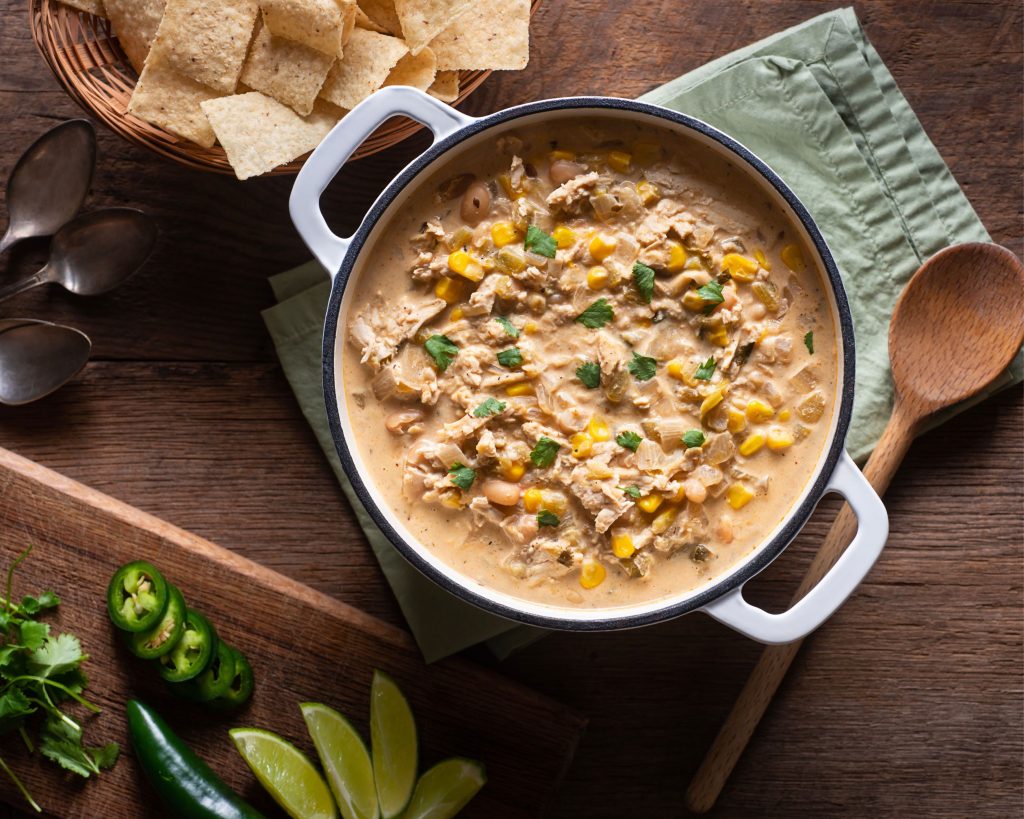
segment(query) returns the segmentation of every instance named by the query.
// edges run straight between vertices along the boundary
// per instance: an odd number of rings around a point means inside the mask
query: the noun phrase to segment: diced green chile
[[[254,682],[252,669],[244,654],[236,649],[231,649],[234,653],[234,675],[226,692],[210,703],[215,706],[227,708],[236,708],[247,702],[253,692]]]
[[[128,633],[126,639],[131,652],[142,659],[156,659],[170,652],[178,642],[184,632],[187,608],[183,595],[177,587],[168,582],[168,602],[162,618],[158,624],[148,631]]]
[[[159,623],[167,606],[169,597],[167,583],[159,571],[147,561],[136,561],[120,566],[112,578],[107,590],[108,612],[113,624],[124,631],[137,633],[149,631]]]
[[[207,667],[200,675],[183,683],[171,687],[185,698],[197,702],[208,702],[222,696],[227,692],[235,678],[235,668],[238,652],[220,639],[216,653]]]
[[[181,682],[195,678],[205,671],[212,659],[216,656],[218,639],[215,629],[203,615],[196,611],[187,609],[183,634],[171,651],[159,658],[159,671],[164,680],[171,682]]]

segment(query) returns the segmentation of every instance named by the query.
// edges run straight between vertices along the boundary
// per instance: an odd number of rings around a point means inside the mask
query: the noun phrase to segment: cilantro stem
[[[9,614],[11,611],[12,601],[13,575],[18,566],[27,558],[33,547],[31,544],[26,549],[22,551],[12,563],[8,569],[6,583],[6,608]]]
[[[47,685],[53,686],[61,690],[77,702],[93,712],[99,714],[102,710],[100,707],[89,701],[66,686],[53,680],[33,675],[21,675],[21,676],[10,678],[9,683],[25,680],[37,682]],[[53,703],[49,700],[49,696],[45,689],[43,689],[44,696],[46,696],[48,703],[55,711],[59,711]],[[69,724],[75,725],[73,722]]]
[[[0,768],[10,777],[25,799],[37,813],[42,813],[42,808],[35,801],[27,790],[18,778],[1,757],[0,760]]]
[[[18,726],[19,732],[26,746],[29,753],[34,753],[34,745],[31,740],[23,724]]]

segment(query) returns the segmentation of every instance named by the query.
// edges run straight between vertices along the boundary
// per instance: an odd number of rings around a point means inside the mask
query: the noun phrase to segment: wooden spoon
[[[924,418],[979,393],[1004,371],[1024,342],[1024,267],[1014,254],[997,245],[974,243],[948,247],[927,260],[911,279],[896,304],[889,331],[889,352],[895,391],[895,402],[892,416],[864,469],[864,474],[879,495],[883,495]],[[701,814],[712,807],[803,642],[767,647],[686,792],[687,806]],[[794,603],[821,580],[848,545],[856,531],[856,517],[844,505],[796,593]]]

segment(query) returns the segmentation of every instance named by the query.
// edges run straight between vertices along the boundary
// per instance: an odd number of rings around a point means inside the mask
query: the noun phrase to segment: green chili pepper
[[[167,725],[157,714],[140,702],[132,700],[127,703],[127,722],[136,758],[146,777],[158,795],[161,806],[167,815],[180,819],[266,819],[261,814],[245,802],[220,779]]]
[[[169,599],[167,584],[160,572],[147,561],[135,561],[124,565],[116,571],[108,587],[108,613],[114,625],[123,630],[134,633],[149,631],[161,620]]]
[[[252,668],[244,655],[236,649],[231,649],[234,653],[234,673],[227,691],[209,703],[213,706],[230,709],[239,707],[249,700],[253,690],[254,682]]]
[[[183,683],[171,685],[172,690],[186,699],[196,702],[208,702],[221,696],[228,691],[235,677],[235,670],[237,651],[221,640],[218,644],[216,653],[205,670],[198,676]]]
[[[169,682],[182,682],[199,676],[207,667],[217,652],[218,637],[214,628],[201,613],[187,608],[185,618],[184,631],[179,640],[169,652],[159,658],[159,672],[163,679]]]
[[[187,610],[185,600],[179,589],[168,581],[168,603],[162,618],[156,626],[146,632],[126,633],[126,641],[131,652],[142,659],[156,659],[170,652],[179,641],[184,631]]]

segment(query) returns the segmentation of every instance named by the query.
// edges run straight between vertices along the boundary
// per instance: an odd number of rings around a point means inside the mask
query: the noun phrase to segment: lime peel
[[[453,819],[487,782],[483,765],[477,761],[461,758],[453,758],[440,762],[422,775],[416,785],[411,801],[401,819]]]
[[[369,752],[360,734],[344,716],[335,710],[321,703],[301,703],[300,708],[324,770],[330,787],[344,819],[377,819],[380,815],[372,765]]]
[[[412,796],[418,767],[417,737],[414,719],[407,700],[393,679],[381,671],[375,671],[372,683],[370,715],[373,772],[382,819],[394,819],[402,814]]]

